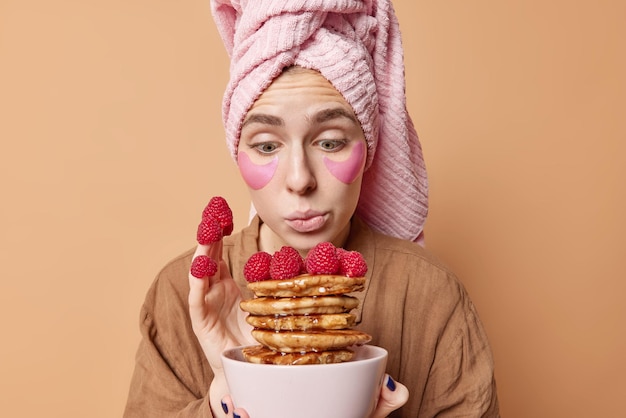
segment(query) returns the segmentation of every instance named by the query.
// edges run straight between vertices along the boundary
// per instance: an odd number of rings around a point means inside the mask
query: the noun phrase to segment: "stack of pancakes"
[[[252,335],[262,345],[244,348],[243,353],[247,361],[255,363],[274,364],[317,364],[336,363],[350,360],[353,354],[349,346],[365,344],[371,340],[371,336],[365,333],[350,329],[355,324],[356,316],[349,312],[358,307],[358,299],[346,294],[363,290],[365,278],[336,275],[316,275],[304,274],[289,279],[269,280],[248,283],[247,287],[254,292],[256,298],[242,301],[240,305],[242,310],[248,312],[247,322],[254,327]]]

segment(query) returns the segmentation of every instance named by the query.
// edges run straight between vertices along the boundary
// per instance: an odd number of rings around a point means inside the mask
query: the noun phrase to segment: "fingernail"
[[[396,385],[393,379],[389,375],[387,382],[386,386],[387,386],[389,390],[394,391],[396,390]]]
[[[224,413],[227,414],[228,414],[228,408],[227,404],[223,401],[221,401],[221,405]]]

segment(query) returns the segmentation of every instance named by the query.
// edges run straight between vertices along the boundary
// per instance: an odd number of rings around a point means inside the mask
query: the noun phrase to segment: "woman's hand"
[[[245,344],[252,343],[251,334],[252,327],[245,322],[245,314],[239,308],[241,294],[238,287],[232,278],[225,263],[220,260],[215,274],[210,277],[195,278],[191,273],[188,278],[190,283],[189,305],[192,327],[198,339],[206,357],[215,374],[222,369],[220,354],[226,349]],[[193,258],[206,254],[213,259],[221,259],[222,241],[209,245],[199,245]]]
[[[250,332],[253,328],[245,322],[245,313],[239,309],[241,293],[225,263],[222,259],[222,237],[232,232],[232,213],[223,198],[213,198],[203,213],[203,218],[198,231],[198,246],[194,254],[189,277],[189,311],[193,330],[215,375],[210,391],[211,408],[216,412],[221,411],[220,400],[228,391],[223,372],[223,368],[220,355],[226,349],[255,343]]]

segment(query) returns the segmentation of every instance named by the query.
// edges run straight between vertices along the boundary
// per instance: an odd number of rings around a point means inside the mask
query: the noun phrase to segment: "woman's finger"
[[[227,417],[240,418],[250,418],[246,411],[240,408],[235,408],[230,395],[227,395],[222,398],[221,403],[222,411],[225,413]]]
[[[203,211],[202,217],[197,229],[196,237],[198,244],[192,260],[192,264],[189,275],[190,288],[192,292],[189,298],[190,306],[198,308],[203,306],[202,298],[212,285],[220,281],[220,264],[222,264],[222,255],[223,249],[222,240],[224,236],[230,235],[233,229],[233,219],[232,212],[225,199],[219,196],[213,196]],[[201,288],[195,279],[203,280],[208,278]],[[227,269],[222,269],[222,274],[225,274]]]
[[[192,259],[192,263],[188,277],[190,290],[188,299],[192,324],[199,323],[204,320],[206,312],[205,301],[205,297],[210,285],[208,277],[217,276],[217,264],[210,254],[218,253],[222,250],[210,247],[217,247],[221,248],[221,242],[211,245],[198,245]]]
[[[234,410],[232,399],[230,396],[231,395],[227,395],[222,398],[221,403],[222,410],[227,417],[232,417],[232,414]]]
[[[383,385],[378,403],[375,411],[371,418],[383,418],[388,416],[392,412],[400,408],[408,401],[409,395],[408,389],[402,384],[393,380],[390,375],[385,375],[385,379]]]
[[[240,408],[236,408],[233,412],[233,418],[249,418],[249,416],[246,411]]]

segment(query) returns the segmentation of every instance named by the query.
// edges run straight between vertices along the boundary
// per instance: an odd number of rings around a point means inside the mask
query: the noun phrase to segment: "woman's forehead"
[[[284,72],[275,79],[268,87],[255,101],[244,118],[244,125],[246,119],[253,113],[261,108],[265,109],[278,106],[279,107],[292,103],[301,104],[305,103],[313,107],[317,106],[333,108],[343,108],[344,112],[350,114],[355,121],[356,119],[353,109],[340,92],[325,78],[317,71],[301,68],[294,70]]]
[[[273,80],[266,90],[261,93],[257,101],[271,95],[282,94],[286,94],[292,96],[294,92],[299,93],[314,92],[322,96],[326,96],[330,99],[338,100],[347,103],[341,94],[329,81],[316,71],[306,69],[302,69],[297,71],[291,71],[283,73]]]

